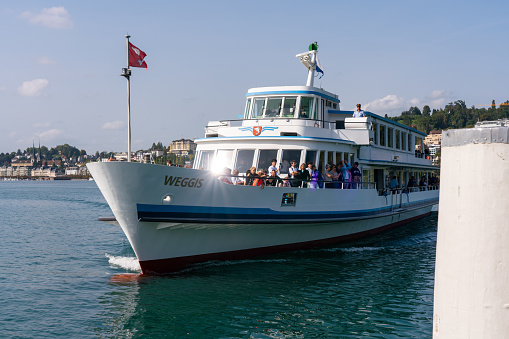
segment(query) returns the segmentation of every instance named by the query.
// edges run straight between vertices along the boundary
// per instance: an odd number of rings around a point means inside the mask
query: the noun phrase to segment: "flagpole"
[[[127,64],[127,68],[125,72],[125,76],[127,80],[127,97],[128,119],[128,148],[127,161],[131,163],[131,131],[130,110],[130,75],[131,75],[129,63],[129,40],[130,36],[126,34],[126,48]]]

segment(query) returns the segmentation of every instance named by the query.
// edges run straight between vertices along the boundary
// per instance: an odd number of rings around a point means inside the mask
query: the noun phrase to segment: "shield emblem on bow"
[[[253,135],[255,136],[259,136],[261,134],[262,128],[261,126],[257,126],[253,127]]]

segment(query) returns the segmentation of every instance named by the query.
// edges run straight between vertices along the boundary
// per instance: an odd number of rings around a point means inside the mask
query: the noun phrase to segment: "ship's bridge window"
[[[279,117],[282,106],[282,98],[268,98],[267,100],[267,104],[265,113],[265,117],[271,118],[274,117]]]
[[[250,110],[251,108],[252,98],[248,98],[246,103],[246,107],[244,117],[246,119],[248,119]]]
[[[251,118],[256,119],[260,118],[263,116],[263,112],[265,108],[265,106],[266,98],[255,98],[254,101],[253,110]]]
[[[284,100],[283,108],[282,113],[282,117],[294,117],[295,109],[296,107],[297,97],[285,97]]]
[[[300,113],[299,116],[300,118],[309,119],[316,119],[316,108],[314,104],[314,98],[312,97],[301,97]]]

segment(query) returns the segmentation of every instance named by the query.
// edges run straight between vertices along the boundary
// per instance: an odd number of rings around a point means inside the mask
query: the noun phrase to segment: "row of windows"
[[[325,106],[329,107],[336,108],[338,104],[322,99],[321,102],[322,108],[318,110],[319,102],[317,98],[309,96],[286,96],[284,97],[264,97],[248,98],[246,104],[246,109],[244,115],[245,119],[281,118],[296,118],[320,120],[322,119]]]
[[[374,144],[386,147],[399,149],[406,151],[412,151],[412,134],[407,132],[401,131],[381,124],[373,123],[372,126],[372,130],[374,133]],[[420,145],[422,141],[422,137],[414,136],[414,145]]]
[[[229,149],[221,149],[219,150],[204,150],[199,152],[197,164],[195,168],[210,170],[216,173],[220,173],[225,167],[232,169],[237,169],[240,173],[244,173],[253,166],[260,170],[267,170],[273,159],[277,160],[278,166],[281,174],[287,174],[291,161],[295,160],[298,164],[312,162],[322,171],[324,163],[337,163],[342,160],[346,160],[350,162],[354,162],[354,154],[346,152],[319,151],[315,150],[283,149],[261,149],[257,150],[251,149],[241,149],[237,150]]]

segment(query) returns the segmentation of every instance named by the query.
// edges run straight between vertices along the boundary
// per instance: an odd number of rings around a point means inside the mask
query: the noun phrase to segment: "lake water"
[[[432,338],[433,289],[437,220],[437,212],[427,218],[381,235],[346,245],[276,255],[250,260],[202,264],[179,275],[162,277],[142,276],[133,251],[120,228],[97,221],[97,217],[113,215],[94,182],[84,181],[47,182],[35,181],[0,182],[0,338],[39,338],[54,337],[77,338],[97,337],[102,338],[310,338],[325,337],[348,338]]]

